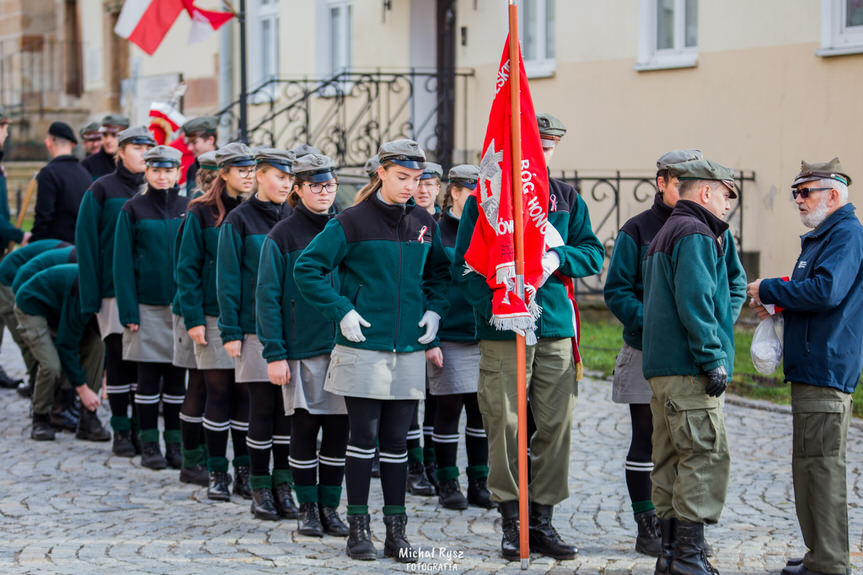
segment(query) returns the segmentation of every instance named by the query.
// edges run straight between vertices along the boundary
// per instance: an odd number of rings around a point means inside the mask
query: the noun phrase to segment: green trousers
[[[569,497],[568,485],[572,412],[577,396],[576,368],[573,362],[571,340],[567,339],[540,339],[537,344],[526,348],[526,370],[527,394],[537,427],[535,434],[529,440],[531,468],[528,499],[539,504],[554,505]],[[481,355],[479,365],[478,400],[488,438],[489,458],[489,472],[487,483],[495,502],[518,500],[517,403],[516,378],[516,349],[514,341],[482,340],[479,344]]]
[[[0,284],[0,321],[10,333],[14,341],[20,349],[24,363],[28,373],[35,367],[35,360],[27,345],[21,336],[18,327],[18,322],[14,312],[14,308],[15,302],[14,295],[10,287]],[[0,342],[2,342],[2,327],[0,327]]]
[[[652,455],[654,469],[651,473],[653,502],[660,518],[676,518],[687,522],[713,524],[718,522],[725,500],[729,483],[730,461],[721,398],[707,396],[704,389],[708,379],[704,376],[670,376],[651,378],[649,382],[654,394],[650,404],[653,418]]]
[[[803,564],[810,570],[826,573],[845,573],[849,565],[849,544],[846,475],[846,449],[847,435],[852,412],[852,396],[836,389],[796,383],[791,383],[791,399],[793,418],[792,472],[797,516],[807,551]]]
[[[62,385],[65,378],[60,359],[53,341],[53,335],[44,317],[26,314],[16,307],[15,311],[21,334],[38,364],[38,368],[32,398],[34,414],[50,414],[56,391]],[[88,326],[79,345],[79,353],[82,365],[87,377],[87,386],[98,394],[104,365],[104,345],[97,331]]]

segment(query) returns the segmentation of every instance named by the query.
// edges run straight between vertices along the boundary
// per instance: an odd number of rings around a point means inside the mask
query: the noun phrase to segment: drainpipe
[[[219,71],[218,75],[219,81],[218,89],[219,97],[219,109],[225,109],[232,103],[234,94],[233,81],[234,60],[233,43],[233,24],[221,27],[219,43]],[[232,119],[230,114],[224,114],[221,119],[219,127],[219,143],[226,142],[232,137]],[[226,4],[224,9],[232,9]]]

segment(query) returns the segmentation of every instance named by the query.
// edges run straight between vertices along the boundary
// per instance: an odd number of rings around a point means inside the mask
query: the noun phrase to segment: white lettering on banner
[[[522,190],[524,195],[530,196],[527,205],[528,216],[534,224],[534,226],[544,234],[548,223],[547,214],[534,193],[536,185],[533,182],[533,174],[530,170],[530,160],[522,160],[521,169]]]
[[[497,80],[496,85],[496,94],[505,86],[509,79],[510,64],[510,60],[508,58],[499,71]]]
[[[514,220],[499,220],[498,223],[498,227],[497,231],[498,235],[506,234],[508,233],[510,234],[514,232]]]

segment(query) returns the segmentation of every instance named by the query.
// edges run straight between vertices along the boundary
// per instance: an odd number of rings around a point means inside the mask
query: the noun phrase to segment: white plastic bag
[[[764,319],[757,327],[754,334],[750,350],[752,362],[759,373],[766,375],[772,374],[779,366],[783,357],[783,343],[784,321],[781,313]]]

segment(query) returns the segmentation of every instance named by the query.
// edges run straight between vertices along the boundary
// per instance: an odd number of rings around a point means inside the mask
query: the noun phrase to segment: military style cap
[[[656,161],[657,171],[667,170],[670,165],[693,160],[703,160],[703,155],[701,151],[696,149],[682,149],[670,151],[664,154]]]
[[[468,164],[463,164],[452,167],[449,171],[448,176],[449,182],[473,190],[476,188],[479,177],[479,168],[476,166]]]
[[[828,162],[814,163],[802,161],[800,173],[796,177],[791,187],[796,187],[803,183],[823,179],[833,179],[845,184],[846,186],[851,184],[851,179],[844,171],[837,156]]]
[[[254,154],[255,162],[259,165],[265,163],[271,165],[288,174],[293,174],[292,165],[295,159],[295,154],[291,151],[268,147],[255,148]]]
[[[441,179],[443,173],[441,165],[433,162],[425,162],[423,169],[423,172],[420,178],[421,180],[428,179],[436,178]]]
[[[182,153],[177,149],[169,146],[159,145],[148,150],[143,156],[147,166],[157,168],[170,168],[181,166]]]
[[[74,144],[77,144],[77,139],[73,130],[69,125],[64,122],[55,121],[49,126],[48,134],[56,138],[60,138],[68,141]]]
[[[332,159],[322,154],[307,154],[296,159],[293,163],[293,170],[295,175],[303,180],[316,183],[326,182],[335,178],[333,173],[334,167]]]
[[[218,170],[219,166],[216,157],[216,151],[208,151],[198,156],[197,159],[200,168],[206,170]]]
[[[4,107],[0,105],[0,123],[8,123],[9,118],[7,113]]]
[[[100,128],[100,123],[95,121],[89,123],[82,128],[79,133],[83,140],[92,140],[101,139]]]
[[[381,163],[389,161],[408,169],[422,170],[425,162],[426,157],[424,152],[420,147],[418,143],[409,139],[399,139],[393,141],[387,142],[381,145],[378,152],[378,156]]]
[[[302,156],[310,154],[321,154],[321,150],[315,147],[305,143],[303,143],[291,149],[292,152],[294,152],[296,158],[302,157]]]
[[[251,166],[255,165],[255,160],[252,152],[250,148],[244,144],[239,142],[233,142],[223,146],[216,151],[216,158],[219,168],[236,166],[240,167]]]
[[[364,170],[370,178],[376,173],[380,163],[378,156],[375,155],[368,159],[364,166]]]
[[[151,133],[145,126],[141,125],[124,130],[118,134],[118,141],[121,146],[128,143],[133,144],[155,146],[156,142]]]
[[[192,137],[207,134],[215,134],[218,129],[218,125],[219,121],[217,117],[211,116],[203,116],[194,118],[186,122],[182,125],[182,129],[186,136]]]
[[[733,170],[706,159],[698,159],[669,165],[668,168],[671,175],[677,177],[681,180],[706,180],[721,181],[731,192],[729,196],[732,199],[737,197],[736,189],[734,181],[735,176]]]
[[[130,124],[130,120],[124,116],[112,114],[108,114],[102,118],[100,131],[104,133],[116,133],[124,129],[129,128]]]
[[[567,130],[562,121],[550,114],[544,113],[540,113],[536,115],[541,139],[548,140],[557,141],[564,136]]]

